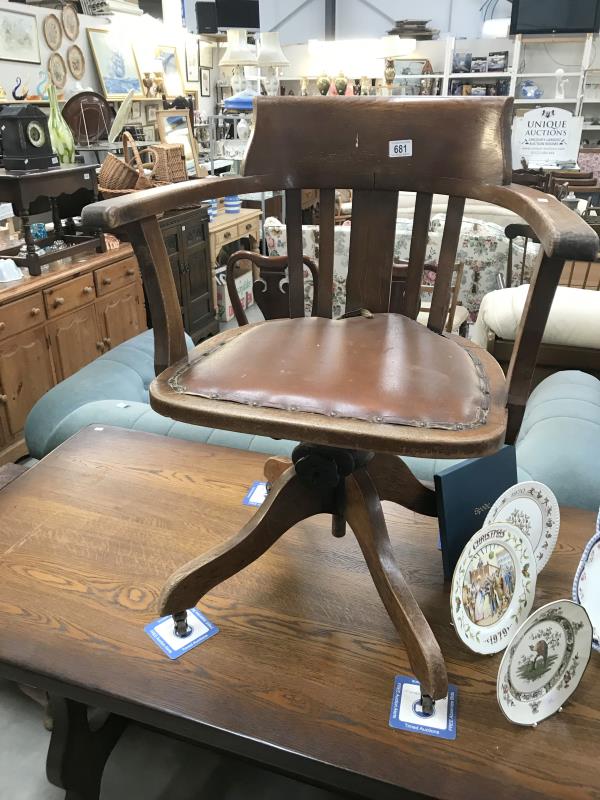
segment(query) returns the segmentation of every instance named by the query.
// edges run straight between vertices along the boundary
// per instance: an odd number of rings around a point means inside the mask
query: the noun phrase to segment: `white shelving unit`
[[[443,40],[418,42],[416,51],[407,58],[411,60],[428,59],[434,71],[428,75],[411,75],[403,76],[407,81],[420,80],[424,77],[441,80],[441,96],[449,96],[451,81],[462,80],[475,85],[479,82],[486,84],[497,79],[510,79],[509,95],[515,97],[515,114],[521,114],[536,106],[555,105],[563,107],[588,120],[583,127],[583,136],[589,139],[589,133],[600,131],[600,37],[590,34],[577,35],[535,36],[519,36],[503,39],[457,39],[450,37]],[[487,58],[490,52],[508,51],[508,70],[501,72],[494,71],[461,73],[452,71],[454,51]],[[311,74],[307,45],[294,45],[283,48],[291,62],[290,67],[283,71],[282,82],[299,82],[294,88],[295,94],[303,75],[313,81],[318,75]],[[521,83],[526,80],[532,80],[543,90],[543,96],[538,99],[520,97]],[[568,81],[565,99],[554,98],[556,71],[559,67],[564,70],[564,76]],[[383,79],[383,59],[380,59],[381,69],[368,78]],[[363,76],[347,75],[353,79]],[[478,96],[473,96],[473,101],[477,102]]]

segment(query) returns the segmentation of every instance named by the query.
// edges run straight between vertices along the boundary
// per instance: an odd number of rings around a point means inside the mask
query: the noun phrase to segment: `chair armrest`
[[[204,178],[196,179],[140,191],[107,200],[100,201],[86,206],[82,213],[82,221],[84,225],[106,230],[113,230],[144,219],[155,216],[178,207],[235,194],[265,191],[273,189],[274,181],[267,176],[251,176],[247,177]]]
[[[468,195],[474,199],[483,200],[510,210],[522,217],[533,230],[541,243],[547,256],[554,258],[587,261],[594,260],[599,251],[599,240],[597,235],[579,215],[561,203],[553,196],[523,185],[512,184],[507,186],[481,185],[473,188]]]

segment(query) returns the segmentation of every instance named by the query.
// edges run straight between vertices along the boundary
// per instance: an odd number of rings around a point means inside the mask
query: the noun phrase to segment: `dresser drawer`
[[[13,335],[29,329],[33,327],[46,319],[46,316],[42,294],[39,292],[21,300],[10,303],[0,307],[0,341]]]
[[[96,287],[97,295],[101,296],[113,291],[133,282],[139,274],[138,264],[136,259],[131,257],[101,268],[94,271],[94,278]]]
[[[259,228],[258,219],[253,220],[249,220],[238,225],[238,238],[242,239],[251,236],[258,241],[259,235]]]
[[[43,291],[47,314],[50,319],[54,318],[85,305],[96,297],[93,276],[90,274],[86,274]]]
[[[237,240],[238,236],[237,231],[237,226],[233,224],[230,227],[222,231],[216,232],[214,235],[217,253],[225,245]]]

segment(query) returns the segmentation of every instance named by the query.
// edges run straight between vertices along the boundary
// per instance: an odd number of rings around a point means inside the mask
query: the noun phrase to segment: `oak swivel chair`
[[[492,453],[506,440],[514,441],[520,425],[541,337],[565,259],[593,260],[598,248],[598,236],[576,215],[551,196],[510,183],[512,98],[263,98],[256,100],[254,129],[240,177],[178,183],[95,204],[84,209],[84,223],[127,232],[139,260],[155,326],[156,375],[150,390],[152,408],[175,420],[300,441],[290,464],[268,461],[266,471],[273,483],[266,502],[237,535],[174,572],[161,595],[161,613],[173,614],[178,634],[186,634],[186,609],[194,606],[205,593],[252,562],[300,520],[323,512],[332,515],[334,536],[344,536],[347,522],[357,538],[379,594],[406,647],[412,669],[419,680],[425,709],[447,694],[447,670],[438,643],[395,562],[380,502],[387,499],[434,517],[434,494],[422,486],[396,456],[474,457]],[[223,332],[186,353],[179,303],[156,215],[185,203],[239,193],[285,189],[286,194],[290,316]],[[533,278],[507,378],[491,355],[467,340],[444,333],[465,197],[486,201],[511,209],[526,220],[542,243],[543,255]],[[301,189],[320,189],[320,241],[317,316],[304,317]],[[353,189],[353,208],[345,319],[331,320],[336,187]],[[417,191],[412,241],[401,313],[389,313],[398,190]],[[428,326],[416,323],[433,193],[450,195]]]

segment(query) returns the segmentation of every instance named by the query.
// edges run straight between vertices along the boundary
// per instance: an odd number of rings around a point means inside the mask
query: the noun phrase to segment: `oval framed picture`
[[[79,32],[79,20],[77,12],[74,6],[70,4],[66,4],[62,10],[62,26],[66,36],[69,40],[74,41],[77,39]]]
[[[465,547],[454,570],[450,597],[452,618],[457,635],[470,650],[484,654],[493,654],[501,651],[507,646],[519,625],[527,618],[534,600],[537,573],[532,545],[527,536],[511,524],[499,522],[484,527],[471,538]]]
[[[82,51],[78,45],[71,45],[67,51],[67,65],[72,76],[77,80],[82,79],[85,71],[85,58]]]
[[[67,76],[67,68],[64,60],[59,53],[53,53],[48,60],[48,72],[52,82],[56,88],[61,89],[65,87]]]
[[[45,40],[49,48],[54,51],[58,50],[62,42],[62,29],[60,21],[55,14],[48,14],[43,21],[43,32]]]

